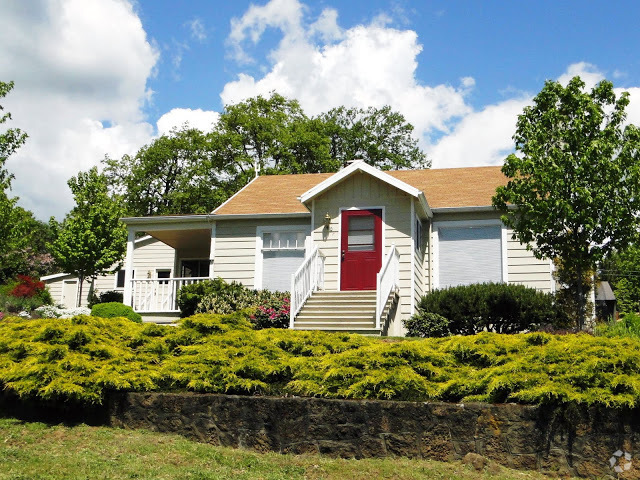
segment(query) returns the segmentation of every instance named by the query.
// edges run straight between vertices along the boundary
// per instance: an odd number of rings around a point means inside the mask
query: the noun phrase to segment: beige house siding
[[[256,269],[256,240],[258,227],[302,226],[308,232],[310,228],[310,219],[300,218],[283,218],[270,220],[228,220],[218,221],[216,225],[215,254],[213,268],[214,276],[220,277],[229,282],[236,281],[241,283],[250,288],[254,288]]]
[[[414,290],[415,305],[417,305],[423,295],[428,291],[429,277],[427,270],[428,266],[427,262],[428,252],[428,248],[429,222],[420,220],[416,217],[413,222],[419,221],[421,226],[421,234],[419,239],[415,237],[420,243],[415,245],[414,256],[415,271]]]
[[[156,278],[156,270],[171,270],[171,277],[178,276],[175,269],[176,257],[176,253],[173,248],[156,239],[152,238],[135,245],[133,259],[134,279]],[[107,290],[114,290],[115,282],[112,275],[111,285]]]
[[[412,246],[411,235],[411,200],[408,195],[389,185],[366,174],[355,174],[313,200],[314,219],[313,240],[325,257],[325,290],[339,290],[341,209],[358,208],[383,208],[383,236],[384,240],[383,256],[386,255],[391,245],[395,243],[400,255],[400,277],[401,299],[395,320],[390,326],[389,335],[402,335],[403,331],[399,318],[409,316],[411,312],[411,297],[414,292],[414,287],[411,283]],[[330,229],[324,229],[323,218],[328,213],[331,218]]]
[[[510,284],[522,284],[546,292],[551,292],[552,288],[552,273],[550,260],[546,259],[540,260],[535,257],[532,252],[526,249],[526,245],[521,244],[518,240],[511,239],[512,231],[508,229],[507,234],[508,280]]]

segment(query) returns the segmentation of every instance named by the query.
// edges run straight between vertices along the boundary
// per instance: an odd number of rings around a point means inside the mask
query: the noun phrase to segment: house
[[[291,328],[340,330],[402,335],[404,331],[401,320],[413,314],[420,297],[432,289],[486,281],[519,283],[545,291],[554,290],[551,261],[536,259],[526,247],[513,239],[490,203],[496,187],[507,182],[499,167],[486,167],[393,171],[382,171],[357,160],[336,173],[266,176],[256,178],[210,214],[124,218],[129,232],[123,282],[124,299],[148,321],[166,321],[177,317],[176,293],[182,285],[216,277],[239,282],[251,288],[291,291]],[[142,232],[169,248],[173,255],[162,253],[153,261],[149,258],[149,246],[135,239]],[[148,263],[141,268],[141,257]]]

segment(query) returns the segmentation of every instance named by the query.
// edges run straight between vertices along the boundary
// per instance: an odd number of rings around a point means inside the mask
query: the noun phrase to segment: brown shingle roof
[[[489,206],[493,204],[491,200],[497,187],[506,184],[506,177],[502,174],[500,166],[491,166],[489,167],[476,167],[420,170],[403,170],[386,172],[392,176],[407,183],[423,192],[431,208]]]
[[[387,171],[390,175],[422,191],[431,208],[456,207],[489,206],[497,186],[506,184],[506,180],[499,167],[469,167],[464,168]],[[215,214],[251,214],[274,213],[305,213],[309,211],[297,198],[319,183],[333,175],[329,173],[315,174],[283,175],[262,176],[256,179],[227,202],[214,211]]]

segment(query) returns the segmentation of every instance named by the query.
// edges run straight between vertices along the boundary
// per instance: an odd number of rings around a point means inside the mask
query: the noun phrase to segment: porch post
[[[209,263],[210,261],[209,270],[209,277],[214,280],[215,276],[214,267],[215,255],[215,251],[216,229],[216,222],[214,221],[211,226],[210,242],[210,246]]]
[[[128,229],[127,247],[126,251],[125,266],[125,277],[124,286],[123,303],[133,307],[132,289],[133,265],[133,257],[135,245],[135,230]]]

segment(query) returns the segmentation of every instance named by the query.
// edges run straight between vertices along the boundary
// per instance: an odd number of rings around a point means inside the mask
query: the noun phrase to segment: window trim
[[[177,258],[178,270],[178,272],[180,276],[179,278],[205,278],[203,277],[182,277],[182,276],[183,264],[182,266],[183,261],[191,261],[208,262],[209,264],[209,275],[210,277],[211,267],[211,263],[209,258],[197,257],[187,257],[183,258]]]
[[[500,226],[501,261],[502,283],[508,283],[508,265],[507,242],[507,226],[499,219],[480,219],[476,220],[468,220],[432,221],[433,249],[433,289],[440,288],[439,270],[440,262],[439,228],[466,228],[496,226]]]
[[[125,287],[124,287],[126,279],[126,273],[125,269],[121,269],[121,270],[116,271],[114,277],[114,285],[113,290],[116,291],[123,291]],[[123,279],[123,286],[121,287],[118,286],[118,276],[122,271]],[[135,270],[132,270],[132,279],[135,279]]]
[[[253,288],[260,291],[263,287],[263,251],[286,251],[291,250],[300,251],[304,251],[304,259],[309,253],[309,247],[311,239],[311,232],[308,224],[295,224],[291,225],[262,225],[256,227],[255,244],[254,283]],[[304,248],[288,249],[263,249],[263,234],[270,232],[303,232],[305,235],[305,244]]]

